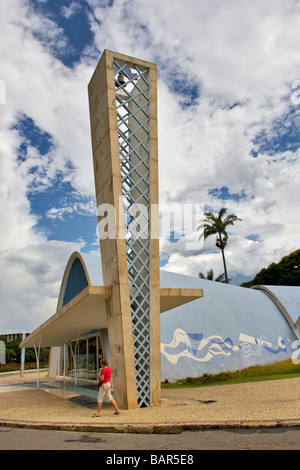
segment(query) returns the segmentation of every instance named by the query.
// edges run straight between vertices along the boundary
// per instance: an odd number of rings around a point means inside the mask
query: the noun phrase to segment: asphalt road
[[[300,427],[291,428],[249,429],[240,429],[187,431],[180,434],[165,434],[161,435],[149,434],[119,434],[87,433],[28,429],[0,426],[0,450],[89,450],[118,451],[115,455],[122,456],[122,451],[130,451],[155,450],[155,453],[171,451],[171,455],[176,454],[176,450],[182,452],[188,456],[188,451],[197,450],[300,450]],[[141,467],[141,460],[139,465],[132,462],[132,467]],[[105,461],[105,456],[102,464],[111,463]],[[158,464],[154,460],[151,464]],[[159,463],[167,463],[162,461]]]

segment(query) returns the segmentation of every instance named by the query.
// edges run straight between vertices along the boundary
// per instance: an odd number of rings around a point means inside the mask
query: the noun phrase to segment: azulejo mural
[[[181,357],[185,357],[197,362],[208,362],[217,356],[229,356],[240,353],[244,357],[248,357],[253,355],[260,356],[264,350],[276,355],[280,352],[287,352],[287,346],[291,339],[279,337],[278,335],[277,344],[273,344],[266,336],[255,337],[242,333],[239,336],[239,343],[235,345],[231,338],[228,337],[224,339],[218,335],[213,335],[205,337],[203,333],[189,333],[179,328],[174,331],[173,340],[167,344],[161,343],[161,352],[166,359],[172,364],[176,364]]]

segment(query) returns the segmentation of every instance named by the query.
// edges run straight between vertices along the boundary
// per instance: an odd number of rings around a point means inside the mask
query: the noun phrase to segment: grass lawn
[[[261,366],[253,366],[243,370],[224,372],[215,375],[209,374],[205,374],[200,377],[189,377],[179,380],[175,383],[168,383],[168,380],[162,383],[162,388],[196,387],[211,385],[216,385],[234,383],[280,379],[296,377],[300,375],[300,364],[293,364],[291,358],[277,363]]]

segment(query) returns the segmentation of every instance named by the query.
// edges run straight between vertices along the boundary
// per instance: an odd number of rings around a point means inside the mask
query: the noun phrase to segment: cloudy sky
[[[31,331],[55,312],[60,283],[66,262],[73,251],[99,253],[88,105],[87,86],[104,48],[157,63],[158,67],[160,203],[165,204],[202,204],[205,210],[217,211],[223,206],[243,220],[232,228],[226,252],[229,276],[233,285],[252,279],[259,270],[299,247],[300,165],[300,0],[9,0],[0,2],[0,167],[1,175],[0,196],[1,236],[0,259],[0,333],[15,331]],[[213,237],[197,250],[188,249],[185,240],[161,240],[161,265],[164,269],[194,276],[213,268],[216,276],[223,271],[220,251],[216,249]]]

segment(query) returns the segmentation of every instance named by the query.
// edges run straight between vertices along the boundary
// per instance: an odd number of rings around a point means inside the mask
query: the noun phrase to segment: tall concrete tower
[[[107,301],[108,329],[114,388],[118,400],[123,407],[129,408],[158,405],[160,401],[160,317],[158,211],[157,102],[157,73],[155,64],[150,63],[105,50],[100,60],[89,85],[89,94],[91,129],[97,206],[99,210],[98,217],[100,222],[110,209],[114,208],[113,222],[104,236],[100,234],[100,240],[103,276],[105,285],[112,286],[112,296]]]

